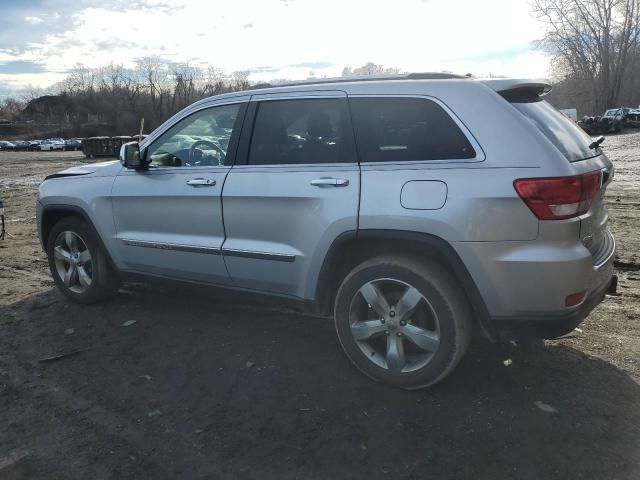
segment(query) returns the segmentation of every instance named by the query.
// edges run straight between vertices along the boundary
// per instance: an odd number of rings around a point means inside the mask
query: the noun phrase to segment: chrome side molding
[[[129,239],[121,239],[124,244],[129,246],[151,248],[175,251],[216,255],[223,255],[231,257],[250,258],[256,259],[278,261],[291,263],[295,261],[296,256],[291,254],[284,254],[265,252],[244,250],[223,248],[196,246],[188,245]]]
[[[257,259],[278,261],[287,262],[295,262],[295,255],[253,251],[233,249],[223,248],[221,253],[225,256]]]
[[[214,255],[221,255],[221,248],[186,245],[182,244],[165,243],[159,242],[128,239],[122,239],[122,242],[126,245],[140,247],[153,248],[167,250],[209,254]]]

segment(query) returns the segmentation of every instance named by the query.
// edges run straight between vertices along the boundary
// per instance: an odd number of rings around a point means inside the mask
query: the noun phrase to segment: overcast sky
[[[541,26],[530,14],[529,0],[161,0],[0,0],[0,95],[28,85],[46,87],[59,80],[77,63],[95,67],[111,62],[132,65],[136,58],[153,55],[174,62],[208,63],[227,71],[250,71],[250,79],[258,81],[280,78],[304,79],[312,72],[317,76],[337,76],[344,66],[358,67],[369,61],[408,71],[448,71],[485,76],[489,74],[526,77],[546,77],[549,59],[534,47],[535,40],[541,36]]]

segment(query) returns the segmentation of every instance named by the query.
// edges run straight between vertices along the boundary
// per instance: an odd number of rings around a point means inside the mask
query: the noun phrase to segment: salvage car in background
[[[28,150],[29,146],[29,142],[22,140],[12,140],[11,142],[14,146],[14,150],[19,151],[24,151]]]
[[[622,130],[624,126],[625,115],[622,107],[617,109],[610,109],[606,111],[604,115],[600,117],[600,122],[606,130],[607,127],[609,131],[613,131],[618,132]]]
[[[29,140],[29,145],[28,150],[31,151],[35,151],[39,150],[39,147],[42,142],[42,140],[31,140],[30,142]]]
[[[626,128],[631,128],[640,127],[640,109],[634,109],[626,107],[624,108],[616,108],[607,110],[602,116],[585,116],[578,122],[579,126],[589,134],[619,132]]]
[[[82,143],[80,140],[76,139],[68,139],[64,141],[64,150],[69,150],[76,151],[81,149],[82,147]]]
[[[628,108],[622,108],[623,115],[623,119],[624,127],[627,128],[636,127],[640,127],[640,110],[636,109]]]
[[[8,141],[0,141],[0,151],[11,151],[15,150],[15,145],[12,143]]]
[[[589,134],[619,132],[624,128],[624,114],[623,109],[619,108],[620,109],[611,109],[606,111],[604,115],[600,116],[592,117],[585,116],[581,121],[577,122],[585,132]]]
[[[43,151],[59,150],[62,151],[65,147],[65,142],[58,139],[48,139],[41,142],[38,147],[38,150]]]

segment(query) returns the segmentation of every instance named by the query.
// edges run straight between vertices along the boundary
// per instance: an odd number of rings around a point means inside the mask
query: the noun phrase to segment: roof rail
[[[291,86],[336,83],[362,82],[371,81],[398,80],[415,80],[438,79],[467,79],[471,77],[442,72],[425,72],[419,73],[361,76],[341,77],[314,79],[283,83],[273,84],[264,82],[251,86],[246,90],[252,90],[270,88],[286,87]]]

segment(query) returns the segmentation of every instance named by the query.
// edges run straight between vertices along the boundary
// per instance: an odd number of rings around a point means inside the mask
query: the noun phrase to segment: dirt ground
[[[617,170],[615,180],[608,190],[612,229],[618,242],[619,296],[607,298],[574,333],[535,349],[481,344],[472,349],[449,379],[427,391],[403,392],[375,384],[356,371],[341,352],[329,321],[263,302],[199,288],[128,285],[109,303],[87,307],[71,305],[54,288],[36,236],[34,204],[37,185],[45,175],[86,161],[79,153],[0,153],[0,198],[5,199],[9,235],[0,245],[0,479],[176,479],[428,479],[639,479],[640,471],[640,132],[608,137],[604,145]],[[39,360],[69,351],[77,354],[60,360],[44,363]]]

